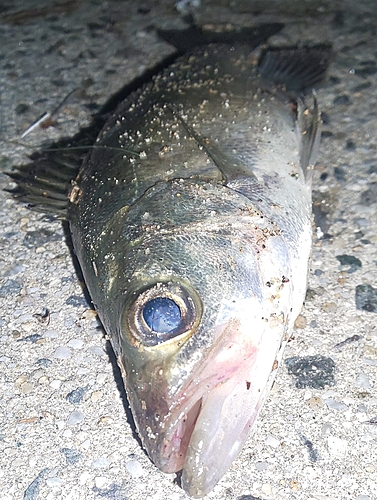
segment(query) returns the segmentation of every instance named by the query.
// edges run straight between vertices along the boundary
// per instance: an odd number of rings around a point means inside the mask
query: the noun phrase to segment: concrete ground
[[[324,133],[313,185],[316,230],[314,239],[307,300],[285,354],[288,363],[280,367],[275,384],[254,431],[234,465],[207,498],[211,499],[264,500],[377,500],[377,206],[377,47],[376,42],[377,20],[374,1],[287,0],[277,1],[196,1],[189,7],[199,24],[228,22],[243,26],[269,21],[284,21],[285,29],[272,40],[275,45],[302,42],[332,42],[335,49],[327,83],[317,92],[324,119]],[[143,452],[129,425],[105,336],[84,296],[60,222],[20,205],[7,193],[0,190],[0,496],[1,500],[46,499],[183,500],[187,495],[174,483],[175,476],[160,473]],[[0,6],[1,172],[26,161],[28,155],[42,145],[71,134],[90,121],[90,115],[115,92],[173,50],[156,37],[154,26],[182,26],[184,2],[163,1],[33,0],[4,0]],[[81,88],[62,111],[55,127],[37,128],[21,139],[22,132],[41,114],[54,109],[72,89]],[[0,174],[0,188],[5,188],[10,180]]]

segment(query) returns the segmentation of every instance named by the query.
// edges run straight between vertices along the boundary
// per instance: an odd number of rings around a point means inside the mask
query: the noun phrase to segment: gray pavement
[[[240,26],[280,20],[287,25],[271,43],[333,42],[335,54],[327,84],[316,92],[324,117],[324,135],[314,178],[315,233],[307,301],[284,356],[286,360],[298,355],[306,365],[300,372],[294,362],[280,367],[273,390],[241,455],[208,499],[267,500],[377,500],[377,141],[377,55],[375,1],[244,1],[194,2],[193,13],[199,23],[232,22]],[[73,499],[156,500],[188,498],[174,482],[176,476],[160,473],[146,456],[132,432],[117,384],[106,339],[86,299],[63,234],[62,224],[15,202],[10,195],[0,190],[0,500]],[[87,124],[94,105],[101,106],[113,93],[173,50],[156,37],[152,25],[182,27],[182,15],[171,1],[49,1],[5,0],[0,7],[1,172],[25,161],[34,150]],[[82,88],[62,111],[56,127],[37,128],[21,140],[21,133],[40,115],[55,108],[70,91],[78,87]],[[10,183],[5,175],[0,174],[0,189]],[[314,364],[325,374],[315,377],[312,368]]]

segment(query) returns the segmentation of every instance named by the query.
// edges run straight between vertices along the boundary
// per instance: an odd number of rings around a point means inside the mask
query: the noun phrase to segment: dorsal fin
[[[265,49],[260,58],[258,66],[259,71],[265,81],[270,82],[284,87],[286,91],[301,92],[310,91],[324,79],[328,66],[332,56],[332,50],[331,45],[325,44],[311,46],[278,48],[269,48]]]
[[[174,30],[158,29],[157,31],[159,36],[172,45],[181,53],[188,52],[201,45],[207,45],[212,43],[223,44],[233,44],[240,43],[249,44],[251,48],[255,48],[262,43],[266,42],[268,38],[278,33],[284,26],[282,23],[271,23],[253,27],[248,27],[237,29],[233,27],[230,30],[228,25],[210,26],[206,29],[194,25],[182,30]]]

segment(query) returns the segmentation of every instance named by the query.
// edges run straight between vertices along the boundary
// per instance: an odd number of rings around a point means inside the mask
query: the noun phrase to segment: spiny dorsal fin
[[[229,44],[242,43],[249,44],[252,49],[267,41],[267,39],[280,31],[285,26],[280,23],[269,23],[253,27],[247,27],[239,29],[232,27],[230,30],[228,25],[212,25],[207,27],[207,29],[194,25],[182,30],[172,30],[158,29],[157,32],[160,37],[175,47],[181,53],[188,52],[201,45],[207,45],[212,43],[223,44]]]

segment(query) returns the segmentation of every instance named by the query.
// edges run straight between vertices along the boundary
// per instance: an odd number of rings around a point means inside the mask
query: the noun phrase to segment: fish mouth
[[[198,391],[180,404],[164,419],[165,432],[156,429],[157,441],[142,439],[153,463],[163,472],[172,473],[181,471],[181,486],[191,497],[201,498],[212,490],[225,473],[242,449],[271,385],[269,381],[272,364],[267,367],[263,367],[266,376],[261,376],[259,365],[254,367],[259,371],[258,382],[249,382],[251,370],[239,370],[226,380],[219,382],[206,380],[199,383],[201,387],[205,386],[205,390]]]

